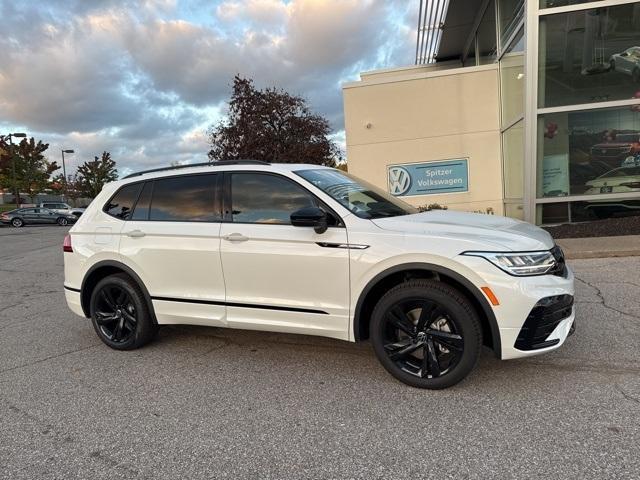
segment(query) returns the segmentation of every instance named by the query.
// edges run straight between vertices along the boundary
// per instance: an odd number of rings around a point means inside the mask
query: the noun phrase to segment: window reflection
[[[640,193],[640,171],[640,110],[635,106],[577,112],[568,112],[544,115],[539,118],[539,132],[542,148],[539,152],[538,165],[538,197],[546,197],[587,194]]]
[[[189,175],[155,180],[153,190],[153,196],[150,209],[149,219],[155,221],[179,221],[206,222],[219,221],[222,217],[214,209],[215,174],[207,175]]]
[[[635,98],[640,98],[640,6],[636,3],[543,16],[540,20],[539,39],[539,107],[547,107]]]
[[[290,224],[290,214],[302,208],[314,206],[316,202],[310,194],[288,179],[275,175],[248,173],[238,173],[232,175],[232,217],[234,222],[245,223]]]
[[[128,185],[120,189],[109,202],[105,208],[105,213],[122,220],[128,220],[130,217],[134,202],[135,202],[142,187],[141,182],[136,184]]]

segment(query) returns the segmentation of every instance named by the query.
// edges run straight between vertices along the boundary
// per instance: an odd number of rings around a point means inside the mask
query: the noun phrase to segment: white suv
[[[111,348],[126,350],[142,346],[153,338],[160,324],[190,324],[318,335],[349,341],[370,340],[382,365],[401,382],[421,388],[444,388],[459,382],[475,367],[483,343],[503,359],[531,356],[558,348],[572,331],[574,320],[574,277],[548,233],[530,224],[503,217],[445,211],[420,212],[381,190],[341,171],[314,165],[237,161],[211,165],[169,168],[139,173],[105,186],[64,240],[66,301],[73,312],[90,319],[100,339]]]

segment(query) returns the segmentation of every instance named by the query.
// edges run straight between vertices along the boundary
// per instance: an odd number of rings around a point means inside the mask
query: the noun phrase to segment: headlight
[[[464,252],[463,255],[481,257],[486,259],[502,270],[509,274],[516,276],[525,276],[542,275],[552,270],[556,265],[556,261],[552,253],[548,251],[526,252],[518,252],[514,253],[504,252]]]

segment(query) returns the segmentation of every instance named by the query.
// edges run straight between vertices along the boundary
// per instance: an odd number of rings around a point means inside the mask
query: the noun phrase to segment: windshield
[[[633,167],[624,167],[615,169],[603,174],[600,178],[620,177],[631,176],[640,176],[640,167],[636,166],[637,167],[631,166]]]
[[[627,142],[631,143],[638,142],[640,139],[640,135],[636,134],[617,134],[615,138],[615,142],[624,143],[622,142]]]
[[[295,173],[326,193],[360,218],[371,219],[412,214],[417,213],[417,209],[392,196],[383,190],[376,187],[345,172],[333,169],[313,169],[309,170],[296,171]]]

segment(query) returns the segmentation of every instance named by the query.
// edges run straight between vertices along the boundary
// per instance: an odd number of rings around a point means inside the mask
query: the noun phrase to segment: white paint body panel
[[[125,264],[139,277],[150,295],[158,324],[181,323],[318,335],[353,341],[355,309],[361,294],[372,280],[389,269],[408,264],[431,264],[450,270],[463,277],[480,292],[480,287],[489,286],[500,300],[500,305],[493,308],[501,338],[501,357],[506,359],[533,355],[557,348],[563,343],[574,320],[574,315],[562,322],[548,339],[560,338],[560,344],[545,349],[525,352],[513,348],[517,335],[531,309],[543,297],[574,293],[572,272],[565,278],[556,276],[512,277],[483,258],[460,255],[466,251],[526,251],[551,249],[554,243],[547,232],[527,223],[495,216],[444,211],[435,211],[399,217],[369,220],[357,217],[316,187],[297,176],[295,170],[321,167],[295,165],[239,166],[187,168],[182,173],[209,171],[264,171],[288,177],[304,186],[341,216],[345,227],[332,227],[320,235],[311,228],[262,224],[120,221],[102,212],[102,207],[119,187],[129,182],[165,176],[176,172],[153,173],[107,185],[70,231],[74,253],[65,253],[65,286],[81,290],[83,280],[92,266],[105,259]],[[80,294],[67,290],[66,297],[72,311],[82,315]],[[368,247],[359,249],[321,247],[317,242]],[[127,234],[135,229],[144,232],[144,237],[132,237]],[[242,242],[226,239],[233,234],[244,236]]]

